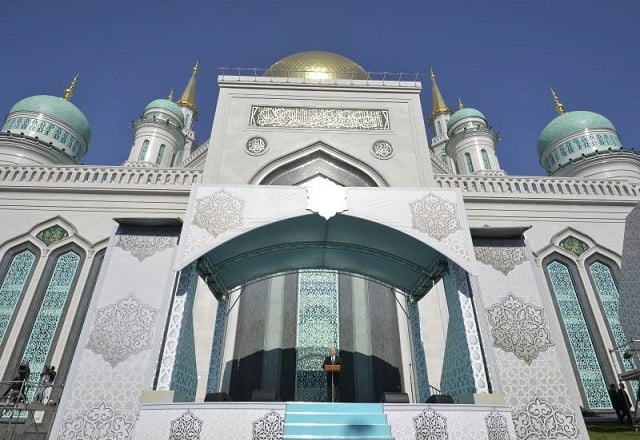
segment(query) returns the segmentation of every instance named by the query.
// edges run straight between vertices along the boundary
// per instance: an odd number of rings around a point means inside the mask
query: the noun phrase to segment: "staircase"
[[[286,406],[284,436],[284,440],[318,439],[349,440],[392,440],[391,431],[384,413],[382,404],[370,403],[325,403],[303,402],[289,402]]]

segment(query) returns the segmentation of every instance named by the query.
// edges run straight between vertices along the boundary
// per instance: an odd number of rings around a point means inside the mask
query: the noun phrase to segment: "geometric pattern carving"
[[[149,305],[143,303],[141,299],[132,293],[121,299],[115,304],[111,304],[96,310],[96,317],[93,329],[89,337],[87,348],[100,355],[113,367],[119,363],[127,359],[130,355],[139,353],[151,347],[153,336],[153,329],[158,311]]]
[[[416,440],[448,440],[449,438],[448,434],[447,421],[446,417],[429,407],[427,407],[422,413],[414,418],[414,425],[416,433]]]
[[[485,418],[488,436],[488,440],[510,440],[510,436],[508,430],[507,419],[501,414],[494,410],[491,410]]]
[[[177,237],[148,235],[117,235],[115,246],[121,248],[125,251],[129,252],[140,261],[141,261],[153,255],[157,252],[165,249],[175,247],[177,243]]]
[[[27,249],[16,254],[12,257],[10,265],[5,274],[0,287],[0,344],[2,342],[11,322],[16,308],[26,287],[36,259],[36,255]]]
[[[476,259],[481,262],[492,267],[506,275],[518,265],[528,260],[523,247],[497,246],[476,246],[475,251]]]
[[[46,245],[49,246],[69,236],[69,233],[65,229],[58,225],[54,225],[39,232],[36,236],[36,238]]]
[[[283,439],[284,433],[284,419],[280,414],[273,410],[272,410],[263,417],[252,422],[253,427],[252,434],[252,440],[279,440]]]
[[[205,230],[214,237],[243,224],[243,215],[244,201],[234,196],[223,189],[205,197],[196,200],[196,207],[192,223],[193,224]]]
[[[393,156],[394,152],[393,145],[389,142],[384,140],[380,140],[375,142],[372,146],[372,154],[377,158],[383,160],[389,159]]]
[[[500,348],[507,352],[513,352],[516,357],[525,361],[529,364],[543,351],[553,345],[546,323],[543,309],[530,303],[526,303],[521,299],[510,294],[486,310],[495,346]]]
[[[200,440],[200,435],[203,423],[203,421],[197,417],[190,411],[188,410],[178,418],[171,421],[171,424],[169,440]]]
[[[440,197],[431,193],[409,204],[412,216],[412,225],[413,229],[423,232],[439,241],[441,241],[452,233],[462,229],[459,215],[456,204]]]
[[[83,414],[63,422],[63,431],[60,437],[63,440],[79,440],[130,439],[134,422],[117,412],[103,401],[89,409]]]
[[[576,438],[578,434],[578,430],[575,424],[575,415],[553,407],[549,402],[536,396],[534,400],[529,402],[526,406],[526,410],[517,411],[513,416],[517,437],[522,440],[553,439]]]
[[[559,246],[564,249],[578,256],[579,256],[589,249],[589,246],[584,242],[573,236],[568,236],[559,242]]]
[[[324,358],[323,352],[327,347],[337,347],[339,339],[338,288],[338,275],[335,271],[323,270],[305,270],[299,272],[298,291],[297,323],[296,386],[296,400],[317,401],[322,401],[326,399],[326,374],[319,368]]]

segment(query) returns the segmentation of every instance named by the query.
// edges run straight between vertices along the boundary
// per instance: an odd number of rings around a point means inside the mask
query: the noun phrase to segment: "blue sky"
[[[603,114],[615,124],[626,147],[640,147],[637,107],[640,96],[640,3],[635,0],[596,1],[540,0],[534,2],[508,1],[465,2],[326,0],[319,2],[282,0],[188,1],[181,2],[121,0],[105,2],[25,0],[3,4],[0,26],[4,50],[0,71],[0,111],[4,114],[22,97],[39,94],[61,95],[76,71],[81,75],[73,102],[87,115],[94,133],[84,163],[119,165],[126,159],[132,142],[131,121],[138,118],[148,101],[166,96],[173,87],[179,96],[188,79],[195,59],[199,57],[201,68],[197,85],[197,102],[201,115],[195,127],[200,143],[209,137],[217,98],[217,67],[268,67],[282,57],[304,50],[325,50],[343,54],[373,72],[427,72],[432,65],[446,101],[453,108],[459,95],[467,106],[481,110],[500,134],[498,153],[503,168],[511,175],[543,175],[536,153],[536,141],[541,130],[555,115],[548,87],[553,86],[568,110],[590,110]],[[422,95],[423,111],[429,115],[431,96],[428,80]]]

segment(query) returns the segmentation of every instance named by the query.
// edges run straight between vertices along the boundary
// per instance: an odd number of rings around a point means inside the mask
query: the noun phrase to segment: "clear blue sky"
[[[542,175],[536,153],[536,140],[542,128],[555,116],[548,86],[553,86],[568,110],[590,110],[603,114],[615,124],[626,147],[640,147],[638,116],[640,57],[640,4],[637,0],[593,1],[562,0],[458,2],[346,0],[326,0],[319,2],[282,0],[188,1],[45,1],[24,0],[3,3],[0,21],[3,50],[0,72],[0,111],[4,115],[21,98],[37,94],[61,95],[76,71],[81,75],[73,102],[87,115],[94,133],[84,163],[120,165],[127,157],[132,141],[130,126],[151,99],[166,97],[172,87],[179,96],[186,83],[195,59],[200,57],[201,67],[197,87],[197,101],[201,114],[195,128],[200,143],[209,137],[217,98],[217,67],[267,67],[284,56],[304,50],[327,50],[347,56],[372,72],[427,72],[430,65],[435,69],[442,93],[451,108],[459,95],[467,106],[481,110],[500,134],[498,153],[503,168],[511,175]],[[430,88],[427,80],[422,98],[425,117],[430,112]]]

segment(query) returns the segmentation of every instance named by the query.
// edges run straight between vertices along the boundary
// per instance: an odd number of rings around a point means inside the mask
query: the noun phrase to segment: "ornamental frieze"
[[[250,125],[258,127],[314,128],[372,130],[390,130],[389,110],[350,109],[328,108],[288,107],[257,106],[251,106]]]

